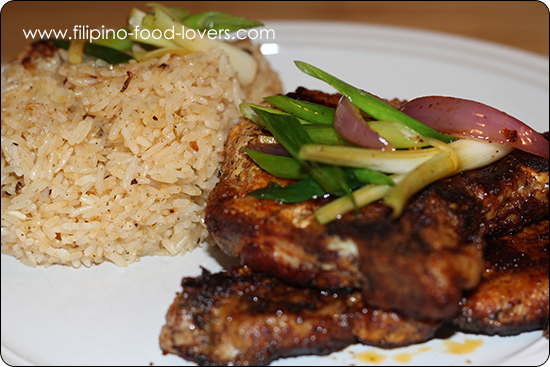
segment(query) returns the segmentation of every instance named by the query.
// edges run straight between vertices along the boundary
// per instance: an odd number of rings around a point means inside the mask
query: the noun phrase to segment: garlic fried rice
[[[226,135],[239,118],[239,102],[257,101],[264,96],[281,92],[279,80],[255,47],[245,43],[241,46],[250,49],[259,64],[259,71],[254,84],[245,88],[240,86],[224,52],[217,49],[207,52],[195,52],[183,56],[169,55],[139,63],[132,60],[129,64],[105,65],[92,58],[74,66],[67,61],[67,52],[43,40],[4,69],[1,78],[2,117],[1,122],[2,153],[1,158],[2,253],[15,256],[28,266],[60,264],[76,267],[98,264],[106,260],[122,267],[139,260],[140,256],[184,254],[197,246],[209,235],[203,223],[203,211],[207,197],[216,183]]]

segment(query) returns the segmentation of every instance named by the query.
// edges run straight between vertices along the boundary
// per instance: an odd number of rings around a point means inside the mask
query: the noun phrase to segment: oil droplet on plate
[[[444,340],[443,345],[448,348],[443,352],[451,354],[467,354],[472,353],[483,344],[483,340],[479,339],[471,340],[473,339],[465,339],[463,343],[457,342],[450,340]]]
[[[432,348],[428,347],[422,347],[424,348],[419,348],[418,350],[410,352],[406,352],[394,355],[393,358],[396,362],[401,363],[407,363],[411,361],[414,356],[430,350]]]
[[[387,357],[387,356],[380,354],[375,351],[368,351],[360,353],[359,353],[356,358],[362,362],[363,362],[375,364],[379,364],[383,362]]]

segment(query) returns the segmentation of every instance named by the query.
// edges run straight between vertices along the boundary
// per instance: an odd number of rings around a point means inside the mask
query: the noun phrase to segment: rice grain
[[[140,63],[133,61],[124,65],[99,66],[91,59],[77,65],[68,64],[65,50],[57,50],[53,57],[32,57],[34,67],[26,68],[21,61],[8,65],[1,75],[2,101],[2,144],[1,159],[2,253],[14,256],[29,266],[60,264],[75,267],[87,267],[107,261],[123,267],[138,261],[143,256],[184,254],[196,247],[208,236],[203,220],[206,199],[216,183],[226,135],[240,117],[238,106],[244,100],[259,102],[259,96],[281,92],[280,82],[254,46],[243,43],[254,55],[261,67],[256,82],[243,90],[223,51],[197,52],[182,56],[170,55]]]

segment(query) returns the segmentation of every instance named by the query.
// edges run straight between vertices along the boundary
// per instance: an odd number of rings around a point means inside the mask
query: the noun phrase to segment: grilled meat
[[[463,291],[474,288],[480,281],[484,265],[483,252],[486,237],[506,233],[513,228],[519,228],[548,214],[548,160],[519,151],[485,168],[459,174],[431,185],[412,198],[407,208],[398,220],[391,219],[391,210],[378,202],[361,209],[359,217],[352,213],[323,227],[313,219],[313,211],[332,198],[324,198],[293,204],[257,199],[247,195],[251,191],[262,188],[272,181],[284,186],[294,181],[273,177],[261,169],[240,149],[258,141],[258,136],[266,133],[246,119],[233,129],[226,143],[226,157],[219,183],[210,195],[206,211],[206,224],[215,241],[226,254],[255,270],[265,272],[293,285],[337,289],[349,287],[362,289],[371,306],[396,311],[411,317],[444,319],[457,314]],[[339,97],[300,89],[293,97],[333,105]]]
[[[310,214],[319,205],[312,200],[292,205],[287,205],[268,200],[260,200],[246,195],[251,191],[265,187],[271,181],[285,186],[292,181],[274,177],[268,174],[255,164],[240,148],[255,143],[258,135],[265,133],[254,124],[248,121],[244,121],[231,131],[226,144],[226,159],[222,167],[222,175],[218,184],[211,193],[207,204],[205,221],[208,229],[219,246],[229,257],[238,257],[241,262],[256,270],[274,275],[291,284],[333,289],[351,287],[360,288],[365,280],[359,269],[357,259],[357,250],[354,243],[350,243],[347,249],[332,248],[325,228],[316,224],[315,220]],[[336,238],[335,244],[340,245]]]
[[[364,217],[377,207],[385,217],[359,219],[349,216],[328,226],[329,233],[344,234],[358,245],[361,266],[368,282],[363,292],[371,304],[382,309],[394,309],[421,318],[426,311],[434,317],[449,317],[456,312],[464,290],[471,289],[478,284],[484,267],[483,250],[486,236],[495,236],[523,226],[548,214],[548,160],[540,159],[520,151],[515,151],[510,155],[496,163],[481,169],[466,172],[432,184],[413,198],[402,216],[396,221],[388,220],[389,210],[378,204],[362,211]],[[409,306],[415,311],[406,311]]]
[[[403,317],[395,313],[374,309],[367,305],[361,291],[348,289],[337,292],[310,288],[296,288],[265,274],[255,273],[247,267],[240,267],[224,273],[211,274],[204,269],[202,277],[182,279],[183,291],[177,295],[166,316],[166,325],[162,328],[160,343],[162,350],[204,365],[222,364],[249,365],[267,364],[278,358],[309,354],[323,355],[343,348],[355,342],[387,348],[417,343],[432,338],[438,327],[439,321],[421,321]],[[485,251],[485,267],[481,283],[466,294],[460,303],[461,311],[452,322],[462,331],[488,334],[509,335],[547,328],[549,316],[549,297],[548,218],[527,227],[518,233],[511,233],[488,241]]]
[[[265,365],[278,358],[310,354],[324,355],[355,343],[362,343],[386,348],[406,345],[430,339],[439,325],[438,321],[419,321],[405,318],[395,313],[377,310],[365,305],[360,292],[348,290],[339,293],[311,288],[296,288],[283,283],[276,278],[253,272],[248,267],[241,267],[225,273],[211,274],[205,270],[198,278],[184,278],[182,282],[183,290],[177,295],[166,316],[166,325],[161,329],[160,346],[165,353],[173,353],[202,365]]]
[[[201,277],[182,279],[182,292],[178,293],[166,316],[166,325],[161,329],[160,344],[164,352],[173,353],[202,365],[232,364],[239,365],[264,365],[278,358],[309,354],[324,355],[355,343],[360,343],[387,348],[407,345],[427,340],[433,336],[440,323],[436,321],[421,321],[403,317],[393,312],[381,311],[368,306],[360,291],[348,289],[337,292],[310,288],[299,288],[290,286],[271,276],[254,272],[247,267],[241,267],[225,273],[211,274],[204,269]],[[527,227],[522,231],[489,240],[485,252],[485,267],[481,283],[471,291],[466,292],[460,304],[462,310],[452,322],[462,331],[488,334],[511,335],[547,327],[549,316],[549,297],[548,218]]]
[[[487,334],[512,335],[527,331],[542,329],[548,325],[549,319],[549,221],[546,219],[529,226],[519,233],[508,234],[496,239],[489,240],[485,252],[486,268],[479,286],[470,291],[466,292],[460,304],[461,310],[454,322],[461,330]]]

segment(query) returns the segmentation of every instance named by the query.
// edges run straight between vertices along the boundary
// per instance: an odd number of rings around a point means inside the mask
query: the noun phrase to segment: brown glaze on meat
[[[487,167],[459,174],[432,184],[413,198],[399,220],[389,218],[390,210],[379,204],[364,208],[360,218],[350,215],[329,225],[328,232],[351,238],[358,246],[362,270],[367,282],[364,291],[371,304],[382,309],[393,309],[418,317],[424,317],[424,311],[433,317],[449,317],[457,311],[462,292],[477,286],[484,268],[483,251],[486,236],[497,236],[516,228],[521,228],[532,221],[548,215],[548,161],[520,151],[515,151],[507,157]]]
[[[256,143],[258,135],[265,134],[255,124],[246,121],[237,128],[232,130],[226,144],[226,160],[222,167],[223,172],[220,181],[209,197],[206,213],[206,224],[218,245],[229,257],[238,257],[241,262],[256,270],[275,275],[290,284],[331,288],[362,287],[364,278],[358,268],[356,248],[353,243],[349,254],[331,248],[330,244],[332,240],[324,227],[317,224],[312,216],[313,210],[319,205],[312,201],[291,205],[268,200],[260,200],[246,195],[251,191],[265,187],[271,180],[285,186],[292,181],[276,178],[268,174],[255,164],[240,148]]]
[[[489,241],[485,251],[486,269],[482,276],[482,282],[478,287],[466,293],[460,304],[461,308],[460,315],[456,318],[455,323],[461,330],[488,334],[511,335],[527,331],[542,329],[548,325],[549,319],[549,221],[546,219],[529,226],[519,233],[509,234]]]
[[[268,273],[294,285],[332,289],[351,287],[363,289],[372,306],[397,311],[409,316],[443,319],[457,314],[463,290],[471,289],[478,284],[484,267],[483,252],[486,236],[500,234],[542,218],[548,213],[548,160],[518,151],[485,168],[459,174],[431,185],[414,197],[399,220],[392,220],[390,209],[378,202],[361,209],[359,217],[352,213],[326,226],[319,225],[313,217],[313,211],[331,198],[311,200],[297,204],[284,204],[268,200],[255,199],[246,194],[273,181],[285,186],[293,181],[275,178],[261,169],[240,149],[256,142],[258,135],[266,133],[246,119],[233,129],[226,143],[226,158],[219,183],[210,196],[206,210],[206,223],[215,240],[225,253],[255,270]],[[329,100],[329,106],[337,98],[313,91],[308,100]]]
[[[164,353],[172,353],[203,365],[233,364],[238,365],[265,365],[278,358],[310,354],[323,355],[343,348],[356,342],[386,348],[398,347],[423,341],[432,337],[438,328],[439,321],[421,321],[403,317],[393,312],[381,311],[368,306],[361,291],[348,289],[336,292],[310,288],[301,288],[290,286],[275,278],[240,267],[228,272],[213,275],[204,270],[202,276],[182,280],[183,291],[177,295],[166,316],[166,322],[161,331],[160,344]],[[481,282],[476,288],[467,292],[460,303],[461,311],[453,321],[460,331],[499,335],[513,335],[523,332],[548,328],[549,298],[548,218],[527,227],[518,233],[511,233],[489,241],[484,252],[486,260]]]
[[[439,324],[433,321],[417,321],[404,318],[392,312],[385,312],[365,306],[360,291],[350,291],[338,293],[311,288],[297,288],[285,284],[276,278],[253,272],[248,268],[242,267],[225,273],[211,274],[205,270],[202,276],[195,278],[184,278],[182,282],[183,290],[177,295],[166,316],[166,325],[161,329],[160,346],[165,353],[172,353],[202,365],[265,365],[278,358],[310,354],[324,355],[341,349],[353,343],[360,343],[387,348],[407,345],[423,341],[432,337]]]

